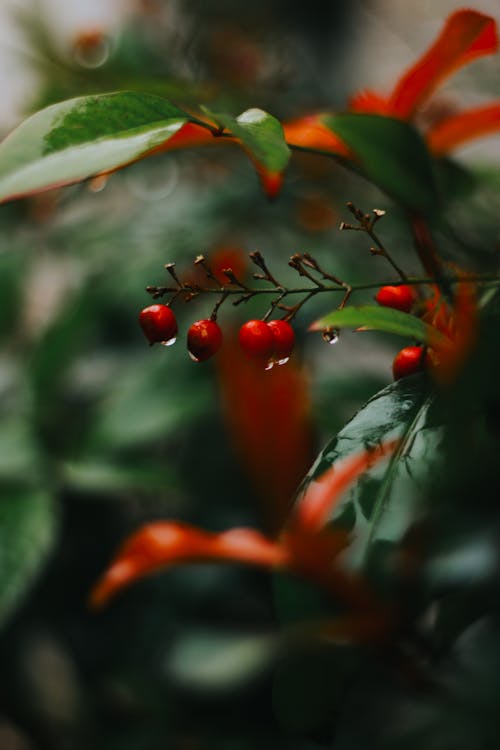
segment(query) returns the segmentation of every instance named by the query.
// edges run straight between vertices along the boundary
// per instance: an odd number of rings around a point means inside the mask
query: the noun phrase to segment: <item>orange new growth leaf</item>
[[[254,162],[255,167],[258,175],[265,195],[270,199],[275,199],[280,193],[283,183],[284,177],[283,172],[272,172],[265,169],[262,165],[257,162]]]
[[[441,121],[428,131],[426,139],[430,150],[435,156],[441,156],[472,139],[500,131],[500,103],[491,104],[470,109]]]
[[[257,531],[247,528],[237,528],[221,533],[210,533],[187,524],[173,521],[159,521],[147,525],[140,529],[127,540],[108,569],[91,592],[90,603],[93,608],[99,608],[120,590],[148,574],[175,564],[199,561],[230,561],[263,567],[281,567],[287,562],[287,551],[275,542],[269,540]]]
[[[350,97],[348,105],[349,112],[368,114],[375,114],[391,116],[392,115],[391,108],[387,99],[377,92],[369,90],[363,90]]]
[[[352,153],[345,144],[326,127],[320,120],[320,115],[316,114],[314,115],[308,115],[299,119],[284,124],[283,128],[286,140],[289,145],[313,149],[320,151],[330,152],[346,158],[352,158]]]
[[[397,444],[397,441],[391,441],[359,454],[348,457],[342,461],[335,464],[329,469],[317,480],[311,482],[296,509],[294,523],[302,529],[312,532],[317,531],[324,527],[346,489],[365,471],[378,461],[392,452]]]
[[[153,149],[148,155],[173,150],[209,145],[216,145],[222,142],[227,143],[233,143],[236,141],[231,138],[216,138],[209,129],[195,123],[190,122],[186,122],[175,134],[166,141]]]
[[[439,298],[428,302],[429,310],[427,317],[431,316],[433,325],[446,335],[448,339],[434,342],[429,358],[433,375],[438,382],[446,386],[455,380],[474,348],[477,339],[478,319],[477,301],[473,286],[465,283],[459,283],[452,309]]]
[[[237,456],[256,490],[264,512],[268,528],[274,531],[280,530],[288,510],[291,498],[310,465],[313,457],[311,410],[308,379],[292,358],[284,367],[275,366],[271,371],[266,371],[261,363],[249,361],[243,356],[237,341],[226,339],[226,344],[220,352],[217,360],[219,384],[225,419]]]
[[[498,46],[495,22],[491,17],[473,10],[463,9],[450,15],[438,38],[422,57],[401,77],[389,99],[389,103],[393,116],[408,120],[420,105],[431,95],[441,82],[457,70],[477,58],[495,52]]]
[[[286,568],[309,578],[357,607],[372,606],[372,598],[363,582],[331,567],[331,563],[348,544],[348,535],[345,531],[323,528],[328,514],[347,486],[372,464],[392,451],[395,441],[346,459],[335,470],[335,478],[331,469],[307,491],[289,528],[285,529],[278,541],[268,539],[258,531],[248,528],[237,528],[219,533],[211,533],[181,522],[171,521],[159,521],[148,524],[132,535],[123,545],[111,565],[93,589],[90,596],[90,606],[98,609],[122,589],[146,575],[175,564],[199,561],[227,561],[268,568]],[[317,485],[322,488],[318,496]]]

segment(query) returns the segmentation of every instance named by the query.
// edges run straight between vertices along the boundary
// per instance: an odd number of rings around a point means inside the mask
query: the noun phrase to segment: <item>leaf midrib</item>
[[[403,434],[397,449],[391,458],[380,489],[375,502],[368,537],[366,541],[365,548],[363,555],[363,564],[365,564],[380,520],[389,498],[390,490],[393,483],[393,475],[399,462],[408,446],[416,433],[416,429],[432,402],[434,396],[428,395],[407,427]]]

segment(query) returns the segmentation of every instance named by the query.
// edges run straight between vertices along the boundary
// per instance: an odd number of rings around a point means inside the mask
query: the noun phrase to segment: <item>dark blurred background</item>
[[[190,566],[158,575],[133,587],[96,615],[87,608],[88,592],[123,539],[145,520],[175,517],[214,530],[247,524],[275,534],[298,484],[319,449],[372,394],[390,381],[390,363],[399,346],[390,337],[345,335],[333,348],[305,331],[326,303],[315,300],[297,319],[298,350],[283,380],[302,410],[301,436],[280,434],[280,410],[255,423],[252,434],[243,434],[244,410],[228,394],[228,381],[239,376],[238,359],[195,366],[183,346],[186,327],[211,310],[204,300],[176,307],[181,331],[176,346],[148,348],[136,323],[139,310],[150,302],[144,287],[165,282],[164,263],[175,261],[181,274],[193,273],[192,261],[201,251],[214,262],[228,254],[248,276],[247,252],[260,249],[280,279],[296,282],[286,262],[291,253],[309,250],[336,275],[357,282],[388,279],[386,269],[370,256],[365,238],[337,232],[347,202],[390,210],[382,230],[396,257],[412,271],[417,271],[403,217],[379,191],[329,161],[307,155],[293,160],[279,201],[268,203],[249,164],[241,154],[215,148],[171,153],[140,162],[102,182],[79,185],[0,207],[0,325],[5,343],[0,360],[0,517],[10,532],[0,553],[0,750],[181,750],[314,749],[329,741],[317,704],[294,726],[293,709],[273,711],[273,682],[277,668],[285,671],[271,577],[232,566]],[[2,126],[5,133],[31,111],[68,97],[120,89],[148,91],[195,109],[199,104],[236,114],[256,105],[282,120],[320,109],[342,109],[350,92],[369,85],[389,89],[400,70],[430,41],[452,4],[379,2],[192,0],[73,4],[41,2],[2,3]],[[475,198],[474,215],[460,217],[465,233],[481,224],[485,247],[497,238],[498,192]],[[228,340],[239,323],[263,312],[259,299],[246,308],[225,308],[220,320]],[[485,93],[492,88],[499,62],[482,67],[474,68]],[[267,429],[274,430],[265,458],[245,461]],[[477,88],[477,78],[465,73],[457,84],[464,97]],[[499,14],[496,2],[480,5]]]

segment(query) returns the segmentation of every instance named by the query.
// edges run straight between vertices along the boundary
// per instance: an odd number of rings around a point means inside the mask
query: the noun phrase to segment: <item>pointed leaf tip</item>
[[[282,125],[278,120],[268,113],[262,110],[254,108],[244,112],[235,119],[225,113],[216,115],[216,119],[234,136],[238,139],[255,166],[265,193],[271,199],[276,198],[281,189],[283,181],[283,173],[289,161],[291,153],[285,139]]]
[[[433,345],[443,342],[444,336],[439,330],[413,315],[390,308],[375,306],[365,305],[363,306],[349,306],[343,309],[334,311],[313,322],[309,327],[309,331],[320,331],[328,327],[349,328],[355,328],[359,330],[377,330],[404,336],[415,339],[421,342]]]

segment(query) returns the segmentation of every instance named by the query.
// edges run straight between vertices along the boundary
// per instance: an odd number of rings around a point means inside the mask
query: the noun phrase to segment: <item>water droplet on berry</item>
[[[270,359],[267,363],[265,367],[265,370],[268,371],[272,370],[274,366],[275,362],[273,359]]]
[[[289,361],[290,357],[286,357],[279,359],[277,362],[277,364],[281,366],[282,365],[286,364]]]
[[[173,345],[176,341],[176,337],[173,337],[168,340],[160,341],[159,343],[163,346],[167,347]]]
[[[339,330],[336,328],[327,328],[322,331],[322,337],[324,341],[331,345],[333,345],[337,343],[339,339]]]
[[[200,362],[200,359],[192,354],[189,350],[188,353],[188,354],[190,358],[192,361],[197,363]]]

